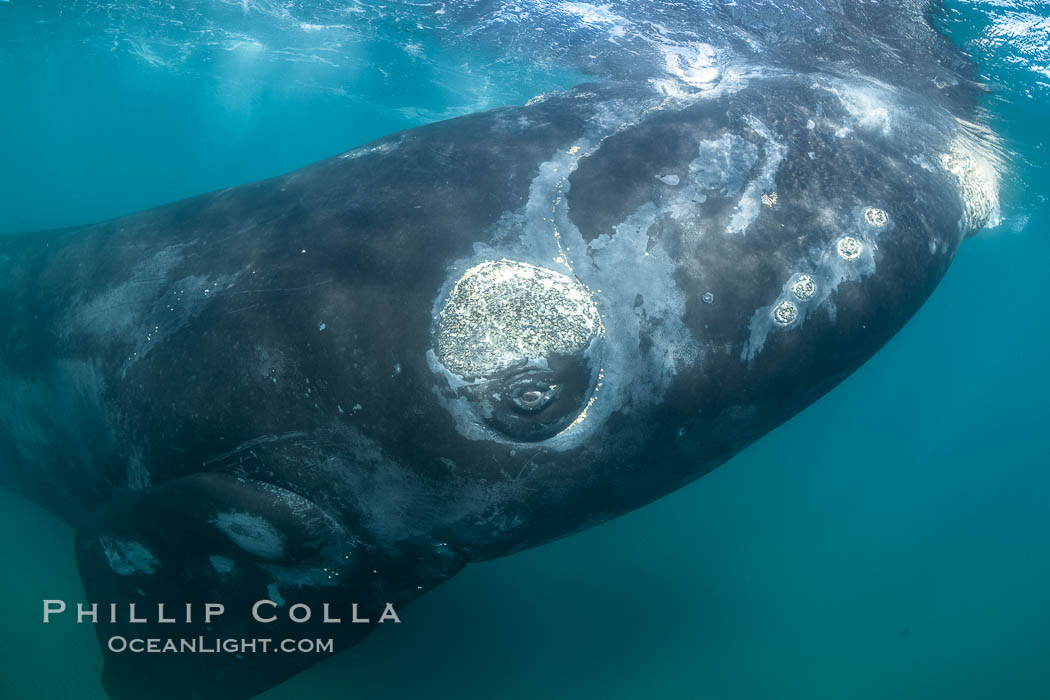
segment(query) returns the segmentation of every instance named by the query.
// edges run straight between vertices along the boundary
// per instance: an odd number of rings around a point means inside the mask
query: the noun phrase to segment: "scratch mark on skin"
[[[267,305],[261,301],[260,303],[253,304],[246,306],[241,307],[227,311],[226,314],[228,315],[261,307]]]
[[[520,480],[525,471],[536,459],[544,450],[543,449],[539,449],[529,458],[523,466],[515,478],[515,480]]]
[[[307,285],[296,287],[250,290],[230,290],[220,291],[213,294],[214,297],[240,295],[267,294],[287,293],[312,290],[322,286],[334,283],[335,279],[326,280]]]
[[[220,462],[243,452],[249,452],[254,448],[260,445],[280,441],[307,437],[308,433],[301,431],[293,431],[291,432],[261,436],[247,441],[241,444],[229,451],[218,455],[202,462],[202,465],[206,467],[215,463]]]

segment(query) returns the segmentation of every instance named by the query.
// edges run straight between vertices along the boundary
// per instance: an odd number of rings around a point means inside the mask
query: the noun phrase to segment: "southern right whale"
[[[295,624],[286,615],[291,605],[357,605],[375,620],[388,604],[399,607],[473,562],[507,554],[585,529],[651,501],[703,475],[828,391],[868,358],[906,322],[941,279],[961,241],[996,215],[997,180],[977,108],[980,91],[965,60],[929,26],[927,6],[734,3],[731,7],[646,3],[625,26],[620,5],[604,6],[593,35],[551,44],[602,79],[534,100],[401,132],[281,177],[214,192],[103,223],[0,239],[0,480],[78,527],[77,556],[89,602],[171,610],[217,601],[229,612],[214,621],[132,623],[124,612],[95,624],[106,658],[103,681],[112,698],[244,698],[263,691],[319,659],[295,654],[132,655],[111,650],[110,638],[332,636],[340,649],[359,641],[373,626]],[[484,3],[448,8],[485,42]],[[262,599],[284,613],[264,629],[247,612]],[[652,36],[631,33],[659,18],[664,43],[654,63]],[[597,49],[606,25],[619,25],[617,50]],[[819,22],[778,24],[776,12]]]

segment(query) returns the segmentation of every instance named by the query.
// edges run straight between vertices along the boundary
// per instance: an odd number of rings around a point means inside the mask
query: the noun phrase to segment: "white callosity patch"
[[[217,514],[213,524],[241,549],[260,558],[272,560],[282,557],[284,553],[284,546],[283,539],[278,531],[268,522],[263,518],[257,515],[246,513],[227,512]]]
[[[129,279],[76,306],[76,315],[69,324],[79,331],[101,336],[109,334],[135,334],[149,331],[142,327],[141,308],[148,305],[154,298],[163,294],[166,278],[184,259],[186,244],[175,244],[161,249],[148,259],[134,266]]]
[[[730,219],[727,229],[728,233],[743,233],[761,212],[763,194],[776,191],[775,178],[780,166],[787,154],[786,145],[777,141],[769,129],[756,118],[748,117],[747,121],[749,126],[765,140],[764,161],[755,177],[751,179],[741,197],[739,202]],[[749,174],[744,170],[745,177]]]
[[[684,200],[699,195],[690,175],[680,185],[663,187],[667,197],[643,205],[618,226],[587,243],[570,217],[567,197],[568,181],[581,159],[597,151],[605,139],[637,123],[648,112],[662,107],[663,100],[637,104],[604,102],[592,122],[590,135],[577,141],[573,148],[559,149],[550,160],[541,164],[531,184],[528,199],[522,210],[505,213],[496,226],[489,244],[476,244],[474,258],[453,266],[453,273],[484,261],[504,259],[549,265],[564,272],[592,292],[607,342],[590,346],[585,353],[601,361],[593,393],[575,420],[558,434],[543,441],[546,449],[561,450],[575,447],[617,410],[633,411],[659,401],[682,365],[696,362],[699,348],[684,322],[686,300],[675,280],[676,263],[660,241],[649,239],[648,231],[662,217],[671,216],[677,206],[691,206]],[[470,439],[501,439],[500,435],[486,428],[478,419],[475,407],[464,396],[451,397],[435,389],[440,401],[455,418],[458,431]],[[433,350],[428,353],[429,366],[455,388],[455,381]],[[435,318],[439,318],[446,291],[435,302]],[[723,180],[731,188],[731,179]]]
[[[836,242],[836,249],[839,256],[848,261],[857,259],[863,251],[864,247],[861,241],[851,236],[844,236]]]
[[[218,573],[224,575],[233,571],[235,565],[233,560],[221,555],[213,555],[209,557],[209,562],[214,570]]]
[[[812,276],[805,274],[801,274],[795,281],[791,283],[791,290],[797,300],[801,301],[805,301],[813,297],[817,290],[816,283]]]
[[[798,310],[794,303],[785,300],[780,302],[772,309],[771,314],[772,318],[777,324],[786,326],[794,322],[798,317]]]
[[[854,129],[861,131],[878,132],[888,136],[896,125],[898,108],[894,91],[889,86],[873,79],[854,78],[849,81],[831,80],[813,84],[814,88],[826,90],[837,96],[842,106],[850,118],[850,122],[839,127],[848,133]]]
[[[758,148],[752,143],[737,135],[727,132],[715,139],[700,141],[698,148],[698,156],[688,165],[689,177],[698,190],[717,190],[728,196],[734,196],[744,188],[752,169],[759,159]]]
[[[963,135],[952,141],[948,152],[941,155],[941,163],[957,180],[963,201],[964,211],[960,226],[964,234],[972,233],[986,226],[994,226],[999,220],[999,173],[990,158],[984,156],[973,138],[968,135]]]
[[[750,174],[759,159],[759,148],[740,136],[726,132],[716,138],[702,141],[698,145],[697,156],[687,166],[681,178],[675,173],[675,188],[663,188],[654,193],[653,203],[655,208],[648,212],[653,222],[660,221],[670,221],[680,229],[683,243],[692,246],[698,244],[702,236],[707,233],[704,224],[706,220],[702,208],[710,195],[716,192],[728,197],[737,196],[745,188]]]
[[[868,207],[864,212],[864,216],[865,220],[869,225],[882,227],[887,223],[888,217],[887,213],[883,210],[875,207]]]
[[[233,285],[239,275],[227,274],[213,276],[189,275],[169,282],[169,278],[183,261],[189,244],[175,244],[162,249],[134,268],[130,278],[73,307],[76,311],[67,321],[68,332],[90,334],[105,340],[119,340],[127,349],[124,370],[145,357],[155,345],[176,332],[201,313],[211,301]]]
[[[139,574],[154,574],[160,564],[149,549],[141,543],[114,537],[102,536],[99,541],[110,568],[119,576],[129,576]]]
[[[598,384],[580,419],[545,444],[555,448],[570,447],[617,409],[632,411],[660,400],[681,366],[697,362],[699,346],[684,322],[686,300],[675,279],[677,265],[662,241],[649,238],[649,229],[666,217],[681,217],[680,222],[694,223],[696,202],[704,200],[690,173],[678,187],[665,189],[658,202],[645,203],[621,223],[587,243],[571,218],[567,200],[559,195],[576,163],[567,168],[560,168],[556,191],[553,182],[535,179],[529,200],[547,201],[548,220],[538,220],[520,236],[519,246],[528,252],[543,250],[554,231],[560,249],[565,251],[576,277],[594,291],[608,339],[603,348]],[[651,107],[631,115],[608,114],[604,125],[615,124],[617,130],[638,122]],[[599,140],[580,156],[594,152],[602,144]],[[643,336],[649,341],[647,352],[640,347]],[[722,180],[731,185],[731,175]]]
[[[966,235],[987,226],[997,225],[999,218],[999,170],[996,166],[998,140],[987,127],[956,119],[959,130],[940,157],[940,166],[956,177],[965,209],[959,229]],[[874,79],[859,79],[855,77],[849,81],[830,80],[812,84],[814,88],[826,90],[837,96],[846,113],[846,122],[834,125],[837,135],[843,136],[854,130],[879,133],[884,136],[896,133],[927,134],[925,139],[912,139],[915,143],[930,142],[939,138],[932,129],[928,118],[924,119],[906,106],[902,106],[896,90]],[[933,169],[923,152],[909,154],[909,159],[929,171]]]
[[[540,163],[537,176],[532,181],[527,202],[521,210],[505,213],[496,224],[491,245],[475,243],[475,257],[452,265],[453,279],[436,299],[433,315],[438,324],[438,335],[441,331],[441,318],[456,282],[464,275],[458,271],[502,259],[512,259],[561,273],[567,277],[575,278],[572,256],[577,252],[564,245],[558,227],[554,224],[553,212],[564,203],[563,189],[566,179],[575,169],[580,159],[597,148],[589,140],[583,139],[570,147],[558,151],[550,161]],[[455,419],[457,430],[468,439],[485,440],[497,438],[497,434],[478,420],[478,412],[470,400],[462,396],[450,397],[434,387],[437,398]],[[457,388],[463,385],[464,377],[455,373],[439,359],[436,348],[427,351],[428,365],[433,372],[443,377],[450,387]],[[604,104],[594,120],[611,135],[623,121]],[[541,359],[540,366],[547,362]]]
[[[455,285],[440,316],[437,350],[438,360],[452,372],[465,377],[484,377],[498,371],[529,360],[540,360],[554,354],[572,355],[581,351],[602,331],[601,320],[589,290],[578,281],[558,272],[526,263],[503,259],[481,263],[467,270]]]
[[[882,209],[869,206],[857,208],[841,218],[841,236],[811,250],[799,266],[810,271],[794,273],[785,282],[778,297],[770,305],[757,309],[753,314],[749,325],[750,335],[741,353],[741,359],[747,361],[754,359],[762,349],[770,332],[775,330],[788,331],[799,326],[813,311],[825,304],[828,315],[834,317],[837,311],[829,299],[843,281],[858,281],[875,272],[875,253],[880,236],[893,229],[893,218]],[[872,221],[872,212],[882,212]]]
[[[609,334],[621,339],[606,349],[604,393],[611,395],[619,391],[624,402],[635,399],[633,388],[618,379],[644,369],[637,381],[658,381],[652,388],[659,394],[668,386],[680,365],[695,362],[697,352],[695,340],[684,324],[685,299],[675,280],[676,263],[661,243],[651,241],[648,234],[651,227],[669,213],[669,209],[647,202],[616,227],[611,234],[602,234],[589,244],[589,259],[595,275],[601,278],[602,304]],[[644,333],[653,342],[647,353],[640,354],[637,345]],[[642,298],[642,304],[633,309],[637,297]]]

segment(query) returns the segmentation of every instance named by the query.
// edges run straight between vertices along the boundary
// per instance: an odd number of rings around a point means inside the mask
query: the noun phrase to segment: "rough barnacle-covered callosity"
[[[503,259],[481,263],[467,270],[454,286],[440,315],[437,349],[438,360],[453,373],[470,377],[481,377],[530,359],[541,359],[553,354],[571,355],[583,349],[602,331],[601,319],[590,292],[583,284],[563,274],[527,263]]]
[[[795,297],[801,301],[807,300],[813,297],[816,291],[816,283],[812,276],[808,275],[801,275],[791,285],[792,291]]]
[[[859,257],[863,249],[863,244],[857,239],[851,236],[844,236],[838,240],[836,247],[839,255],[846,260],[854,260]]]
[[[798,317],[798,311],[796,306],[792,303],[788,301],[782,301],[774,307],[771,313],[774,320],[777,324],[785,326],[794,322]]]
[[[869,225],[879,227],[885,226],[888,220],[888,215],[884,210],[874,207],[870,207],[864,210],[864,216],[865,220]]]

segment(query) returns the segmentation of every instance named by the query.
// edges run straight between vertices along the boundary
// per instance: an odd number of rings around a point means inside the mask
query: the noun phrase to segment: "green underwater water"
[[[966,241],[941,286],[898,336],[839,388],[710,475],[645,508],[554,544],[468,568],[400,613],[404,624],[385,626],[362,643],[259,697],[268,700],[314,698],[635,698],[920,700],[1050,697],[1050,393],[1047,261],[1050,257],[1050,178],[1043,139],[1050,116],[1050,79],[982,44],[1003,5],[952,2],[943,24],[955,41],[972,49],[997,90],[987,101],[991,119],[1014,152],[1014,175],[1006,180],[1003,225]],[[76,41],[76,22],[24,22],[0,1],[0,233],[68,225],[105,218],[211,189],[278,174],[398,129],[488,106],[515,103],[579,78],[568,72],[543,72],[482,81],[454,58],[424,63],[403,51],[364,57],[343,92],[317,88],[313,64],[256,62],[234,53],[197,70],[167,70],[123,52],[93,51]],[[84,599],[72,554],[73,530],[32,504],[0,488],[0,700],[105,699],[98,681],[101,659],[90,625],[39,624],[42,598]],[[394,76],[380,79],[366,68],[385,65]]]

